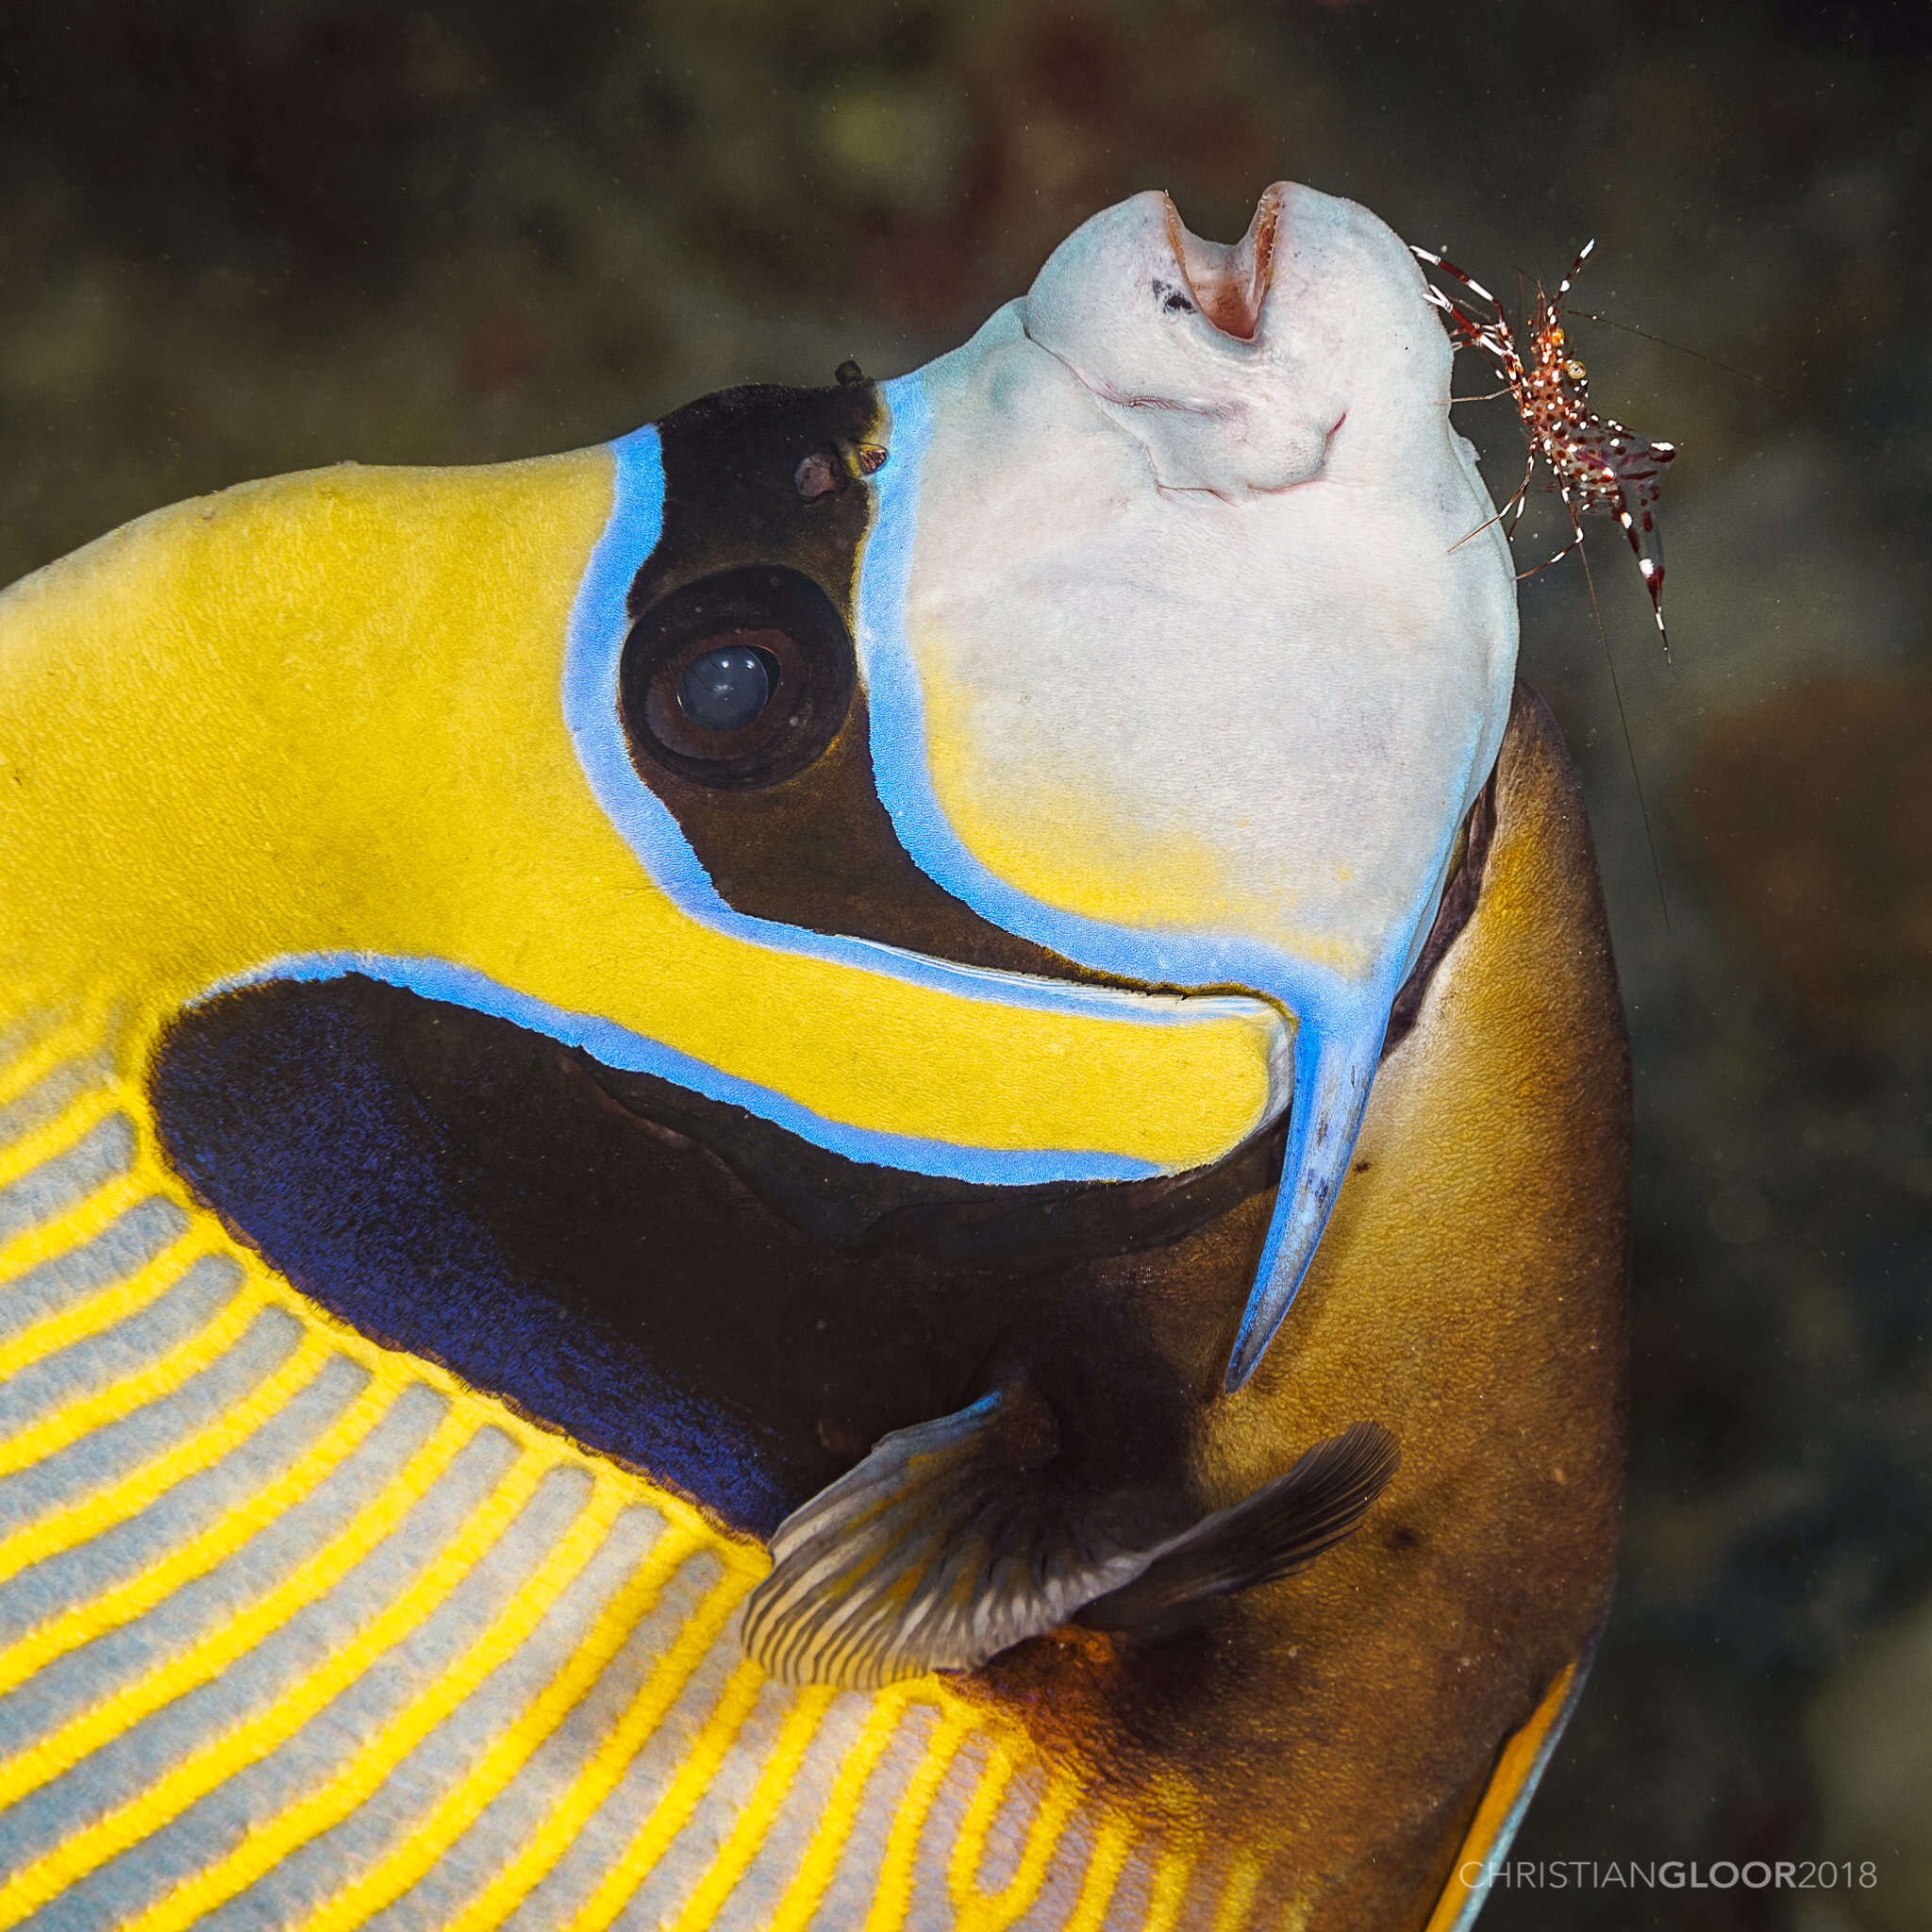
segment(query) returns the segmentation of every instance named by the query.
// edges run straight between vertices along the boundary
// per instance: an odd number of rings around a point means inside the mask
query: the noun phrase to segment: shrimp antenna
[[[1790,400],[1790,395],[1763,378],[1702,352],[1614,318],[1593,312],[1572,308],[1567,313],[1584,320],[1616,328],[1707,363],[1764,390],[1782,400]]]
[[[1608,673],[1659,901],[1666,933],[1673,931],[1657,847],[1655,840],[1626,713],[1587,553],[1587,546],[1578,545],[1607,668]]]

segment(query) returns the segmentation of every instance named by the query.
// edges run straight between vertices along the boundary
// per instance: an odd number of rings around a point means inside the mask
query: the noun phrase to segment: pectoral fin
[[[935,1669],[971,1669],[1014,1644],[1064,1624],[1091,1605],[1092,1622],[1122,1628],[1157,1623],[1180,1605],[1283,1574],[1318,1556],[1351,1530],[1394,1471],[1394,1442],[1379,1425],[1365,1423],[1311,1451],[1287,1474],[1238,1505],[1151,1546],[1126,1548],[1097,1524],[1097,1512],[1029,1469],[1029,1445],[1038,1443],[1038,1399],[1023,1393],[1014,1402],[997,1391],[960,1412],[885,1437],[860,1464],[789,1517],[773,1539],[774,1570],[748,1600],[741,1631],[746,1653],[782,1681],[867,1689]]]
[[[1191,1605],[1288,1575],[1310,1563],[1350,1535],[1395,1474],[1400,1458],[1394,1438],[1380,1424],[1365,1421],[1314,1446],[1286,1474],[1234,1506],[1216,1512],[1161,1547],[1135,1579],[1081,1608],[1077,1621],[1106,1629],[1143,1628],[1160,1624]]]
[[[1083,1604],[1132,1579],[1147,1559],[1100,1538],[1082,1539],[1051,1487],[1029,1475],[1011,1404],[998,1391],[957,1413],[884,1437],[862,1462],[784,1521],[771,1544],[775,1567],[748,1599],[741,1637],[748,1654],[782,1681],[867,1689],[935,1669],[968,1669],[1024,1639],[1059,1626]]]

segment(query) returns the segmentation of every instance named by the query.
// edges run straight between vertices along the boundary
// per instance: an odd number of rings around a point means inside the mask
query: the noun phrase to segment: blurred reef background
[[[1807,0],[1426,6],[1407,0],[489,0],[417,8],[390,0],[9,0],[0,27],[0,582],[155,506],[248,477],[334,461],[474,462],[600,441],[705,391],[752,378],[824,383],[845,356],[890,375],[964,338],[1085,215],[1138,188],[1167,187],[1196,232],[1233,240],[1264,185],[1285,175],[1354,197],[1502,290],[1557,277],[1586,237],[1599,242],[1574,300],[1747,374],[1588,322],[1574,332],[1603,409],[1681,448],[1662,502],[1674,665],[1665,666],[1635,568],[1613,524],[1591,525],[1591,556],[1663,876],[1660,899],[1584,575],[1574,558],[1524,585],[1524,672],[1553,701],[1585,773],[1635,1042],[1639,1118],[1631,1485],[1621,1592],[1591,1689],[1517,1844],[1524,1859],[1835,1860],[1832,1891],[1498,1892],[1484,1928],[1932,1929],[1932,8]],[[1506,496],[1523,458],[1507,403],[1461,412]],[[1562,526],[1539,495],[1521,560],[1547,556]],[[1844,1861],[1874,1861],[1876,1886],[1844,1888]]]

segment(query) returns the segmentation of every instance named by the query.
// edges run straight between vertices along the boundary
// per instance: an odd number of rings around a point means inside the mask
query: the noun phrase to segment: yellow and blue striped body
[[[725,1535],[682,1498],[575,1448],[421,1360],[393,1355],[331,1322],[226,1236],[156,1158],[140,1088],[116,1074],[116,1029],[101,1016],[10,1039],[0,1118],[0,1369],[7,1376],[0,1471],[10,1524],[0,1549],[1,1657],[0,1923],[140,1928],[264,1922],[320,1932],[365,1925],[602,1932],[605,1927],[1161,1926],[1244,1923],[1257,1874],[1244,1860],[1166,1840],[1033,1746],[1022,1725],[930,1678],[868,1695],[773,1684],[737,1647],[733,1613],[767,1565],[757,1541]]]

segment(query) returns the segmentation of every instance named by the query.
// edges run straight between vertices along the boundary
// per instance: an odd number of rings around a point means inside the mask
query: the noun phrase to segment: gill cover
[[[1242,244],[1223,250],[1186,234],[1165,195],[1143,194],[1093,218],[1053,254],[1026,298],[1001,310],[960,350],[885,388],[894,445],[860,582],[859,621],[880,789],[906,848],[946,889],[1001,924],[1087,966],[1157,986],[1241,990],[1293,1020],[1293,1106],[1276,1208],[1226,1377],[1237,1388],[1258,1361],[1309,1264],[1346,1170],[1395,995],[1427,931],[1461,823],[1495,758],[1507,719],[1517,641],[1513,574],[1469,447],[1448,428],[1450,353],[1406,246],[1361,208],[1285,184],[1269,191]]]

